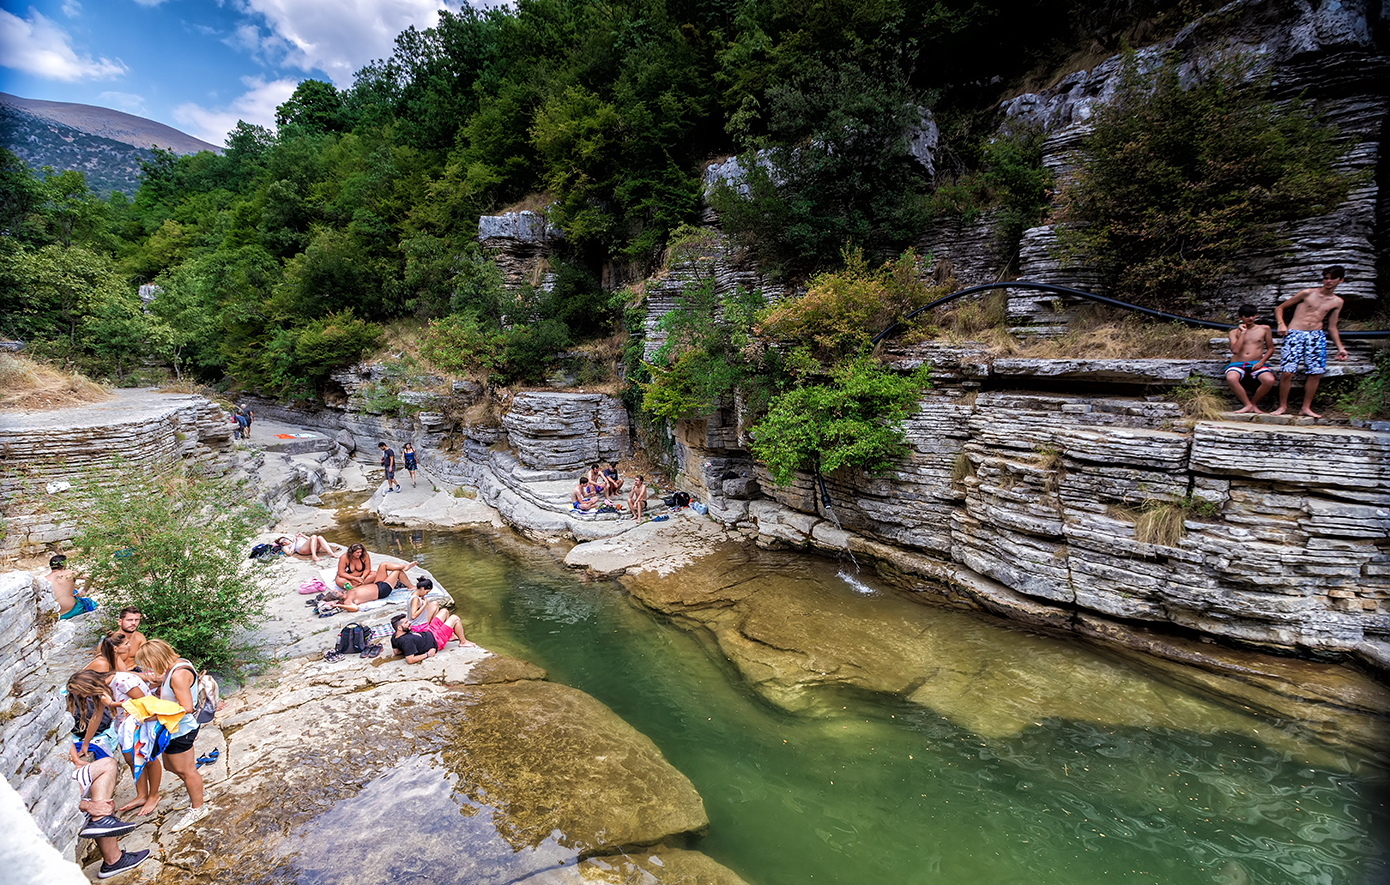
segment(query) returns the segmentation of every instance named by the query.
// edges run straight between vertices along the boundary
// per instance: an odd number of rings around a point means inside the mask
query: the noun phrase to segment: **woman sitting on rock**
[[[296,533],[293,539],[283,536],[276,538],[274,542],[285,555],[293,555],[308,556],[316,562],[323,558],[334,556],[331,543],[320,535],[306,535],[302,533]]]
[[[385,578],[378,581],[351,585],[343,591],[330,591],[324,594],[323,601],[331,603],[336,609],[353,612],[358,611],[363,604],[388,598],[395,589],[407,585],[406,572],[418,564],[412,562],[402,566],[384,564],[380,567],[385,571]]]
[[[414,566],[415,562],[404,567],[383,563],[373,569],[370,555],[362,543],[355,543],[348,547],[339,559],[337,572],[334,585],[346,589],[359,585],[388,580],[388,571],[405,571]]]

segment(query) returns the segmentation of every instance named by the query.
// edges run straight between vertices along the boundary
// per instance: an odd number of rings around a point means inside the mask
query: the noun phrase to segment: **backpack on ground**
[[[689,506],[691,499],[688,493],[682,491],[678,491],[673,495],[674,503],[672,506],[679,508]]]
[[[258,559],[268,555],[272,555],[279,549],[276,545],[266,542],[259,543],[252,547],[250,551],[249,558],[254,559]]]
[[[369,644],[370,631],[359,623],[352,623],[345,626],[340,632],[338,642],[335,650],[340,654],[361,654]]]

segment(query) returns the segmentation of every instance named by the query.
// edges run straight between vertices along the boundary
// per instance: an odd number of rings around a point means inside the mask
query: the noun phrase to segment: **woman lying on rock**
[[[461,647],[477,647],[466,639],[458,615],[449,614],[446,621],[436,617],[415,632],[411,631],[408,615],[401,613],[392,618],[391,622],[394,633],[390,643],[395,652],[405,657],[406,663],[420,663],[442,650],[451,639],[457,638]]]
[[[293,539],[283,536],[276,538],[274,543],[286,555],[308,556],[316,562],[324,558],[335,556],[331,543],[320,535],[307,535],[300,533],[296,533]]]

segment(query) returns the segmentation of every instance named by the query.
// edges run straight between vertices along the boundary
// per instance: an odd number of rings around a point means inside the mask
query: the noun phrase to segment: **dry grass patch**
[[[973,463],[963,451],[958,453],[953,463],[951,473],[951,479],[953,483],[963,483],[967,478],[975,476],[976,471]]]
[[[1135,538],[1142,543],[1170,547],[1176,545],[1186,533],[1185,524],[1186,510],[1178,504],[1150,502],[1146,504],[1135,520]]]
[[[0,411],[40,411],[60,409],[110,399],[112,395],[108,389],[84,376],[56,368],[21,355],[0,353]]]
[[[1181,406],[1185,416],[1197,420],[1215,420],[1229,408],[1226,394],[1221,391],[1208,379],[1192,375],[1184,384],[1173,391],[1173,400]]]
[[[519,201],[498,211],[498,215],[528,211],[543,214],[548,206],[555,202],[553,195],[547,192],[540,192],[527,195]]]
[[[955,345],[973,342],[984,344],[994,355],[1047,359],[1121,359],[1152,358],[1209,360],[1215,358],[1211,345],[1213,330],[1193,329],[1177,323],[1152,322],[1133,314],[1092,305],[1083,305],[1070,316],[1066,331],[1058,335],[1017,337],[1009,331],[1007,323],[1007,299],[1003,291],[995,291],[979,299],[959,302],[944,309],[933,324],[916,327],[916,340],[936,340]]]

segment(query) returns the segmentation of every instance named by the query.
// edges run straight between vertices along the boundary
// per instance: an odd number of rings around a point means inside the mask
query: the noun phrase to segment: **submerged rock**
[[[676,849],[709,826],[702,801],[688,780],[668,764],[654,745],[601,703],[576,690],[537,679],[543,672],[528,664],[474,649],[449,650],[420,665],[350,658],[333,665],[301,660],[288,663],[278,684],[248,693],[227,713],[226,777],[209,798],[215,813],[185,834],[160,833],[165,862],[160,882],[330,881],[337,883],[561,883],[600,880],[621,873],[620,881],[738,883],[739,877],[698,853]]]
[[[1086,647],[989,621],[974,614],[938,605],[918,605],[896,593],[874,590],[835,574],[833,565],[791,555],[724,548],[668,576],[652,571],[629,571],[621,580],[641,602],[656,610],[705,627],[753,687],[770,702],[790,711],[814,713],[834,701],[823,689],[837,685],[906,698],[988,738],[1015,735],[1048,719],[1068,719],[1109,725],[1258,733],[1261,740],[1307,758],[1326,751],[1304,741],[1313,736],[1338,749],[1371,756],[1384,751],[1390,690],[1346,667],[1276,658],[1190,642],[1166,656],[1189,661],[1187,665]],[[1262,726],[1252,712],[1291,722],[1283,728]]]

